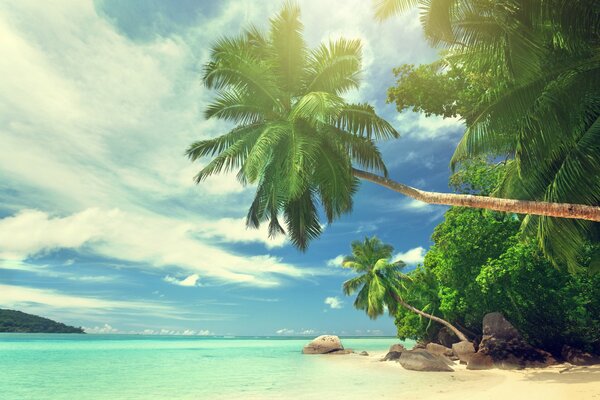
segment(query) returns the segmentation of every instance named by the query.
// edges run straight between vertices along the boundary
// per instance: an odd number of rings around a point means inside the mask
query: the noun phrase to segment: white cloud
[[[212,331],[202,329],[198,330],[188,329],[179,330],[175,329],[151,329],[149,328],[141,330],[130,330],[126,331],[115,328],[110,325],[105,323],[103,326],[87,327],[83,327],[85,332],[91,334],[130,334],[153,335],[187,336],[207,336],[214,335]]]
[[[283,247],[288,241],[285,235],[279,235],[271,239],[268,234],[268,224],[262,224],[259,229],[248,228],[246,225],[246,218],[223,218],[218,220],[203,222],[200,227],[201,234],[207,237],[215,237],[223,239],[228,242],[237,243],[248,243],[257,242],[262,243],[268,248]]]
[[[299,268],[283,262],[278,258],[267,255],[246,256],[230,253],[195,238],[195,234],[202,235],[205,230],[201,225],[152,214],[145,215],[133,214],[116,209],[106,210],[92,208],[64,217],[52,217],[44,212],[33,210],[25,210],[13,216],[0,219],[0,258],[19,261],[50,251],[63,248],[85,251],[101,256],[141,263],[157,268],[171,268],[175,267],[192,274],[196,273],[223,281],[266,287],[279,285],[280,279],[276,274],[296,278],[303,278],[319,272],[314,270]]]
[[[422,247],[420,246],[409,250],[405,252],[401,252],[394,255],[393,260],[395,262],[400,260],[404,262],[408,265],[415,265],[424,262],[424,257],[427,251]]]
[[[289,336],[294,335],[313,335],[317,333],[318,332],[314,329],[305,329],[303,328],[299,330],[292,329],[286,328],[282,328],[278,330],[275,333],[279,335]]]
[[[108,324],[104,324],[103,326],[99,327],[98,326],[94,327],[83,327],[83,328],[86,333],[95,334],[105,334],[120,333],[117,329]]]
[[[444,118],[437,116],[431,116],[427,117],[422,113],[416,113],[408,111],[399,114],[396,118],[402,132],[408,132],[407,136],[413,139],[420,140],[427,140],[443,138],[443,137],[452,138],[458,133],[462,133],[465,129],[464,122],[459,118]],[[410,154],[406,157],[411,157]]]
[[[284,328],[282,328],[278,330],[277,329],[276,334],[281,335],[292,335],[296,332],[292,329]]]
[[[26,307],[30,304],[39,304],[51,307],[55,309],[84,309],[88,312],[110,310],[135,310],[147,312],[150,311],[173,311],[173,309],[168,305],[138,301],[130,301],[114,300],[96,297],[65,294],[55,290],[34,288],[24,286],[0,284],[0,302],[4,307],[17,308]]]
[[[385,207],[390,210],[395,211],[400,211],[421,214],[433,214],[432,220],[436,219],[445,213],[448,208],[448,206],[443,205],[431,204],[420,201],[415,199],[409,198],[405,198],[392,202],[388,201],[385,203]]]
[[[169,275],[165,276],[164,281],[176,285],[188,287],[193,287],[198,285],[198,282],[200,278],[198,274],[193,274],[183,279],[178,279],[174,277]]]
[[[324,303],[330,306],[331,309],[341,309],[342,307],[343,301],[341,300],[337,297],[327,297],[326,299],[325,297]]]
[[[340,267],[342,266],[342,262],[345,257],[344,255],[339,255],[334,258],[327,261],[327,266],[330,267]]]

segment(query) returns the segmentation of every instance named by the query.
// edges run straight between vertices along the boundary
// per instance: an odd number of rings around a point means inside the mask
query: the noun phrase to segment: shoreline
[[[454,372],[426,372],[405,370],[399,363],[392,361],[380,362],[387,352],[373,352],[366,356],[354,354],[335,356],[321,355],[337,362],[347,362],[359,365],[364,368],[401,374],[414,383],[414,389],[402,393],[403,398],[419,400],[439,399],[446,400],[508,400],[575,400],[600,399],[600,365],[586,366],[575,366],[564,363],[542,368],[530,368],[519,370],[492,369],[488,370],[467,370],[465,365],[455,362],[453,366]]]

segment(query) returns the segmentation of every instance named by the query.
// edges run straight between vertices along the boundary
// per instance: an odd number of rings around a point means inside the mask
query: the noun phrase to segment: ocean
[[[390,391],[401,392],[407,378],[393,368],[371,368],[367,363],[380,364],[376,359],[354,355],[311,356],[301,354],[301,350],[312,338],[284,337],[206,337],[122,335],[0,334],[0,400],[121,399],[125,400],[182,399],[335,399],[389,398]],[[344,346],[358,351],[385,352],[398,338],[341,338]]]

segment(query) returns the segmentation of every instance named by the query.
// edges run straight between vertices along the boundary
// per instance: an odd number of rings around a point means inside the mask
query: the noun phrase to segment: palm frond
[[[284,213],[287,230],[290,240],[298,249],[305,251],[308,247],[309,242],[320,236],[322,230],[314,200],[313,194],[311,190],[307,190],[298,197],[290,200],[285,204]]]
[[[380,152],[373,140],[365,137],[354,135],[333,126],[326,125],[322,128],[326,133],[326,140],[333,142],[342,147],[345,153],[350,155],[351,159],[361,167],[381,174],[387,178],[388,172]]]
[[[351,211],[353,203],[352,197],[358,188],[358,180],[353,176],[351,164],[349,158],[345,152],[341,152],[332,146],[328,141],[324,141],[318,149],[318,154],[315,160],[314,182],[320,197],[327,219],[329,223],[343,214]]]
[[[318,47],[310,52],[304,80],[305,91],[309,92],[316,91],[323,91],[334,94],[339,95],[350,89],[358,88],[359,82],[359,78],[362,55],[362,46],[360,40],[349,40],[341,38],[335,41],[331,41],[327,44],[322,44]]]
[[[343,290],[344,294],[349,296],[350,295],[354,294],[358,289],[367,283],[367,280],[368,276],[366,275],[362,275],[355,277],[348,280],[343,283]]]
[[[258,122],[270,114],[270,110],[266,109],[254,98],[238,90],[233,89],[228,91],[221,92],[217,98],[211,103],[207,107],[205,111],[205,119],[215,118],[232,121],[232,122],[244,125]]]
[[[367,104],[350,104],[342,108],[338,118],[334,121],[335,127],[359,136],[365,137],[369,139],[373,138],[378,140],[394,138],[398,138],[399,134],[389,123],[377,115],[373,107]]]
[[[249,183],[255,183],[263,170],[266,163],[271,157],[273,150],[287,135],[292,128],[289,123],[275,122],[265,124],[261,133],[253,144],[245,160],[243,167],[244,174]]]
[[[309,122],[314,126],[320,123],[324,123],[337,118],[345,104],[344,100],[337,95],[326,92],[319,92],[313,91],[306,94],[299,99],[291,110],[290,115],[290,120],[302,119]]]
[[[186,151],[186,155],[191,161],[195,161],[204,156],[213,156],[222,152],[238,141],[244,139],[248,136],[254,133],[260,132],[262,127],[262,123],[255,123],[257,124],[244,125],[236,127],[229,132],[223,135],[210,139],[198,141],[191,144]]]
[[[277,15],[271,19],[271,29],[270,36],[276,68],[275,68],[279,81],[279,87],[286,93],[294,95],[299,92],[301,79],[304,68],[307,53],[305,44],[302,35],[303,26],[299,19],[300,15],[300,9],[298,5],[293,2],[288,1]]]
[[[375,18],[380,21],[383,21],[387,19],[403,12],[407,11],[416,6],[421,2],[418,0],[373,0],[374,5],[375,9]]]

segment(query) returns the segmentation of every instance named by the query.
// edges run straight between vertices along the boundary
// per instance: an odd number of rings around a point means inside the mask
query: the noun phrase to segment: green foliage
[[[70,326],[37,316],[14,310],[0,309],[0,332],[27,333],[84,333],[82,329]]]
[[[503,311],[506,317],[517,326],[533,344],[543,346],[558,353],[564,341],[576,346],[584,346],[600,342],[600,277],[583,274],[570,275],[552,268],[550,264],[532,244],[519,241],[516,236],[507,241],[512,244],[500,257],[490,260],[482,266],[476,281],[480,288],[483,296],[490,299],[490,306]]]
[[[465,161],[460,167],[462,168],[449,177],[449,185],[456,193],[489,196],[505,177],[505,164],[501,163],[494,165],[490,165],[484,158],[473,158],[475,159]]]
[[[482,156],[505,156],[512,159],[502,185],[494,192],[495,196],[527,200],[596,205],[600,204],[600,25],[600,8],[595,0],[513,0],[500,2],[471,0],[467,1],[383,0],[375,2],[378,18],[385,18],[419,4],[424,32],[430,42],[445,49],[443,59],[431,65],[419,66],[406,65],[397,69],[398,85],[389,91],[389,100],[395,101],[399,109],[409,108],[446,117],[460,115],[466,120],[467,130],[456,150],[452,160],[453,167],[466,160]],[[531,217],[524,220],[523,231],[530,237],[535,237],[539,247],[556,267],[564,267],[573,272],[582,269],[578,257],[588,242],[598,242],[600,238],[600,224],[587,221],[544,217]]]
[[[415,112],[422,112],[427,116],[435,115],[445,117],[462,117],[468,122],[482,96],[493,84],[489,74],[472,72],[468,72],[462,67],[451,65],[446,61],[416,66],[412,64],[405,64],[393,70],[396,80],[396,86],[389,88],[387,102],[396,104],[397,110],[401,112],[406,109],[410,109]]]
[[[423,311],[440,317],[444,317],[439,313],[439,308],[440,304],[438,296],[439,287],[436,276],[421,265],[408,274],[411,280],[410,291],[406,291],[403,298],[406,302]],[[397,329],[397,336],[403,340],[414,338],[430,341],[434,339],[441,326],[434,323],[429,319],[415,313],[405,308],[399,308],[395,315],[395,322]]]
[[[590,349],[600,344],[600,275],[572,274],[554,268],[531,240],[523,239],[520,230],[520,221],[511,215],[467,208],[454,207],[446,212],[444,222],[436,227],[432,236],[434,244],[425,256],[424,265],[409,274],[420,298],[409,299],[416,306],[430,306],[431,312],[445,318],[471,334],[481,334],[481,320],[486,313],[500,311],[520,330],[531,343],[556,353],[566,344]],[[468,193],[481,194],[488,193],[503,175],[504,164],[488,166],[477,160],[451,179],[457,189],[467,187]],[[429,326],[403,310],[399,310],[395,317],[400,337],[434,339],[438,326]],[[588,245],[578,261],[583,265],[589,265],[598,247]]]
[[[210,60],[205,66],[203,80],[205,87],[217,90],[216,98],[205,110],[206,117],[230,121],[238,126],[217,138],[198,141],[188,148],[187,155],[193,161],[206,157],[212,158],[196,176],[197,183],[212,175],[235,170],[241,184],[257,185],[256,193],[247,215],[247,226],[256,227],[268,222],[270,236],[287,232],[292,243],[304,251],[310,242],[321,234],[322,226],[319,216],[319,202],[329,223],[351,210],[358,181],[351,172],[354,165],[387,175],[383,159],[373,140],[399,137],[396,130],[376,114],[369,104],[349,104],[342,97],[345,92],[358,87],[362,56],[360,40],[339,39],[322,44],[314,49],[307,48],[302,36],[299,7],[292,3],[288,3],[270,21],[270,29],[266,34],[251,26],[239,36],[222,38],[213,45]]]

